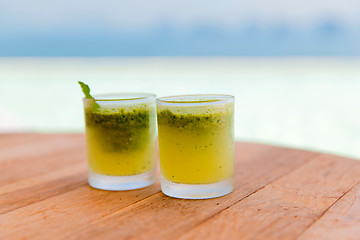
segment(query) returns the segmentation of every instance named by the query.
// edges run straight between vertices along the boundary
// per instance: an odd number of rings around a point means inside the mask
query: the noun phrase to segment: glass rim
[[[156,95],[151,93],[135,92],[131,92],[127,93],[123,92],[124,93],[113,93],[97,94],[91,95],[95,98],[94,99],[82,97],[84,101],[90,100],[91,101],[101,102],[118,101],[124,101],[143,100],[148,100],[154,98],[156,98]]]
[[[208,105],[220,103],[228,103],[232,102],[235,98],[234,96],[225,94],[192,94],[190,95],[178,95],[162,97],[156,99],[156,102],[161,104],[164,105],[177,105],[181,106],[200,105]],[[186,99],[191,99],[193,100],[186,101]],[[205,100],[200,100],[200,98],[203,98]],[[196,100],[196,98],[199,98],[199,100]]]

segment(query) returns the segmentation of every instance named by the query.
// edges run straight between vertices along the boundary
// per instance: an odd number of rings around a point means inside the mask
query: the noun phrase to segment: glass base
[[[162,177],[161,180],[161,189],[164,194],[174,198],[191,199],[204,199],[220,197],[230,193],[233,191],[233,180],[232,178],[224,180],[220,182],[209,184],[184,184],[174,183],[167,180]]]
[[[88,181],[89,185],[95,188],[105,190],[110,190],[114,191],[123,190],[130,190],[142,188],[149,186],[153,184],[155,180],[155,170],[140,174],[136,175],[126,176],[115,176],[103,175],[95,173],[89,170],[88,175]]]

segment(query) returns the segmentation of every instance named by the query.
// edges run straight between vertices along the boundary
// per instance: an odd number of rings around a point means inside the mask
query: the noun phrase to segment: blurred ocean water
[[[62,29],[31,33],[24,31],[14,33],[14,27],[9,27],[8,31],[2,28],[0,32],[0,56],[6,57],[29,56],[55,56],[64,57],[81,56],[85,57],[110,56],[360,56],[360,21],[349,25],[331,18],[322,20],[307,26],[301,27],[282,20],[276,24],[262,24],[252,21],[232,27],[220,26],[208,23],[191,25],[183,28],[174,25],[169,22],[146,28],[134,28],[130,30],[118,29],[97,28],[92,25],[88,26],[87,32],[82,27],[76,30],[69,26]]]
[[[182,57],[150,57],[146,58],[0,58],[0,132],[26,131],[45,132],[84,132],[84,124],[82,102],[82,92],[76,81],[80,80],[89,84],[93,93],[118,92],[151,92],[161,96],[181,94],[208,93],[217,93],[230,94],[236,96],[236,124],[235,135],[238,140],[267,143],[320,151],[360,158],[360,57],[319,58],[303,57],[242,58],[238,57],[228,58]]]

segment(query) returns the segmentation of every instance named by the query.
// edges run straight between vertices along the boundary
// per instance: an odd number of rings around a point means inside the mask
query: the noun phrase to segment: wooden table
[[[232,194],[219,198],[208,200],[181,200],[168,197],[161,193],[159,183],[144,189],[131,191],[117,192],[104,191],[91,188],[87,183],[84,135],[77,134],[54,134],[50,135],[30,134],[1,134],[0,142],[0,239],[167,239],[335,239],[360,239],[360,161],[324,154],[272,146],[249,143],[236,143],[236,187]]]

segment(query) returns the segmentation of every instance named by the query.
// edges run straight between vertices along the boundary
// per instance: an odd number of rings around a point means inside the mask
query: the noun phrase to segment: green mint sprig
[[[86,99],[91,99],[95,100],[93,96],[90,93],[90,87],[86,84],[80,81],[77,82],[80,84],[80,85],[84,94]],[[94,109],[100,108],[100,105],[94,101],[93,106]]]

